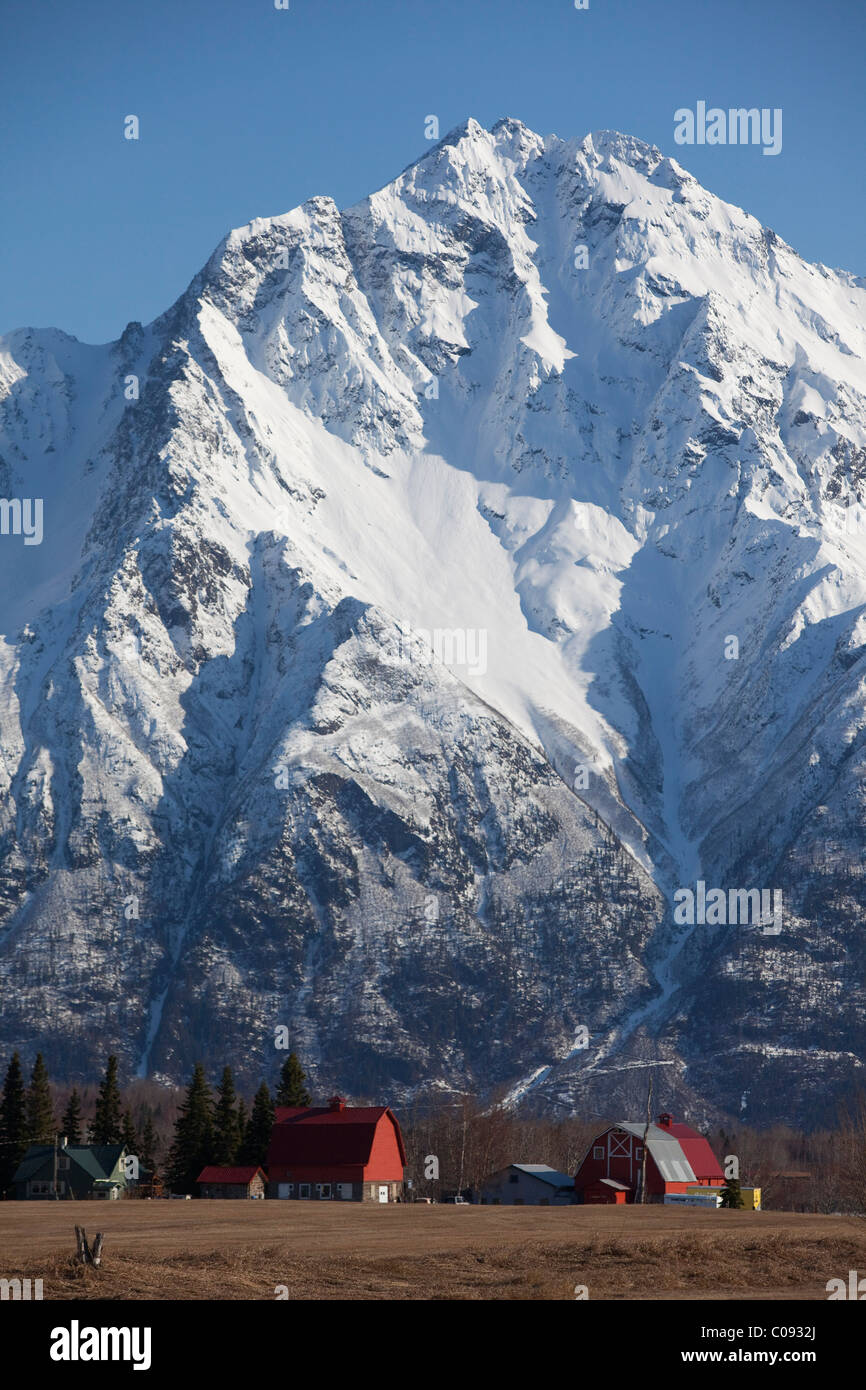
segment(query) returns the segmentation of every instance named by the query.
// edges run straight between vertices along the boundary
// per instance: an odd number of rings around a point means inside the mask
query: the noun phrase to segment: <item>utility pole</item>
[[[464,1094],[462,1101],[462,1134],[460,1164],[458,1191],[457,1195],[462,1197],[466,1135],[466,1098]]]
[[[646,1185],[646,1165],[648,1132],[651,1123],[652,1109],[653,1081],[652,1072],[650,1072],[647,1098],[646,1117],[646,1122],[643,1139],[641,1165],[640,1192],[641,1192],[640,1201],[642,1205],[647,1202]]]
[[[58,1156],[57,1152],[58,1136],[55,1131],[54,1143],[53,1164],[53,1194],[55,1200],[59,1200],[58,1187]]]

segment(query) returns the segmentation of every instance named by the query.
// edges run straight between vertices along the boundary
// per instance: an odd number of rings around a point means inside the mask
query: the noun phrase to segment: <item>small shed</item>
[[[480,1205],[571,1205],[574,1198],[574,1178],[545,1164],[512,1164],[492,1174],[482,1182],[480,1189]]]
[[[201,1198],[224,1199],[243,1199],[264,1198],[267,1179],[263,1169],[258,1165],[238,1166],[223,1166],[211,1165],[204,1168],[196,1180]]]
[[[629,1188],[624,1184],[609,1178],[603,1178],[588,1184],[583,1190],[583,1200],[585,1204],[626,1204],[629,1192]]]

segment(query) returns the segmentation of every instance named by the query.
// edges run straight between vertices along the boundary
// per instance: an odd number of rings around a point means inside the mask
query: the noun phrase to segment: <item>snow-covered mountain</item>
[[[0,1041],[44,1049],[54,1075],[93,1073],[110,1045],[132,1070],[180,1079],[197,1057],[253,1080],[276,1069],[274,1030],[284,1024],[319,1083],[398,1100],[430,1084],[529,1097],[539,1106],[618,1111],[645,1092],[647,1062],[657,1069],[656,1094],[696,1115],[729,1111],[754,1119],[819,1119],[862,1074],[866,1055],[863,844],[866,632],[866,281],[804,261],[756,219],[708,194],[676,161],[623,134],[544,140],[510,118],[487,131],[470,119],[379,192],[344,213],[326,196],[232,232],[168,314],[97,348],[54,330],[19,330],[0,342],[0,591]],[[785,911],[772,927],[677,923],[673,895],[703,879],[708,887],[781,890]],[[44,500],[43,543],[16,533],[14,500]]]

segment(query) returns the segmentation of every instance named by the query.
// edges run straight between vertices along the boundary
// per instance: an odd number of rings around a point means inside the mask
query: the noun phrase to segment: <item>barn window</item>
[[[331,1183],[318,1183],[317,1188],[318,1194],[321,1199],[331,1199]]]
[[[603,1160],[604,1156],[604,1146],[593,1146],[593,1160]]]
[[[643,1151],[642,1147],[638,1146],[635,1150],[635,1160],[641,1160]]]
[[[509,1182],[512,1184],[517,1184],[519,1180],[519,1175],[515,1173],[509,1175]]]
[[[310,1199],[310,1192],[311,1188],[309,1183],[299,1183],[299,1198],[304,1199]]]

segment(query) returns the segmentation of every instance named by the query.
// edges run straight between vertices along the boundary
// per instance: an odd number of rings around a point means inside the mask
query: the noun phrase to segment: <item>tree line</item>
[[[197,1175],[205,1166],[261,1165],[265,1163],[276,1106],[307,1107],[312,1103],[298,1055],[290,1053],[283,1065],[274,1097],[263,1080],[249,1108],[236,1089],[232,1069],[226,1066],[214,1091],[208,1083],[202,1063],[196,1063],[170,1137],[158,1134],[151,1105],[142,1105],[134,1116],[132,1107],[124,1102],[119,1082],[117,1056],[109,1056],[90,1120],[84,1121],[82,1095],[74,1085],[58,1120],[51,1083],[42,1053],[38,1053],[27,1084],[17,1050],[8,1064],[0,1100],[0,1196],[5,1194],[24,1155],[31,1144],[53,1145],[59,1135],[70,1145],[123,1145],[128,1153],[138,1157],[141,1169],[151,1173],[159,1167],[161,1177],[173,1192],[194,1192]]]
[[[487,1177],[513,1163],[544,1163],[573,1177],[595,1138],[624,1116],[616,1113],[554,1118],[519,1109],[505,1108],[473,1094],[458,1095],[428,1105],[421,1099],[398,1112],[407,1153],[406,1175],[416,1194],[439,1199],[448,1194],[477,1192]],[[723,1163],[727,1155],[737,1156],[740,1178],[730,1180],[724,1202],[737,1205],[739,1187],[760,1187],[764,1209],[812,1212],[866,1212],[866,1092],[859,1092],[840,1107],[834,1125],[808,1131],[781,1124],[762,1128],[737,1122],[705,1131],[715,1156]]]
[[[218,1084],[209,1086],[203,1066],[197,1063],[186,1091],[143,1080],[119,1087],[117,1058],[111,1055],[94,1100],[73,1087],[57,1105],[42,1055],[37,1055],[28,1084],[17,1051],[8,1066],[0,1104],[0,1195],[4,1194],[29,1143],[52,1143],[59,1133],[70,1143],[121,1144],[138,1157],[143,1170],[156,1169],[172,1191],[194,1191],[197,1175],[205,1165],[265,1164],[275,1106],[309,1107],[311,1099],[302,1065],[293,1051],[284,1062],[274,1094],[263,1081],[248,1106],[237,1092],[231,1068],[223,1067]],[[456,1093],[447,1098],[422,1098],[395,1109],[407,1149],[406,1173],[415,1194],[439,1198],[450,1193],[476,1191],[486,1177],[512,1163],[544,1163],[573,1176],[593,1139],[621,1115],[551,1118],[506,1108],[474,1095]],[[866,1211],[866,1094],[857,1094],[841,1109],[834,1126],[808,1131],[780,1125],[762,1129],[737,1123],[707,1133],[716,1156],[738,1155],[741,1184],[761,1187],[764,1208],[821,1212]]]

